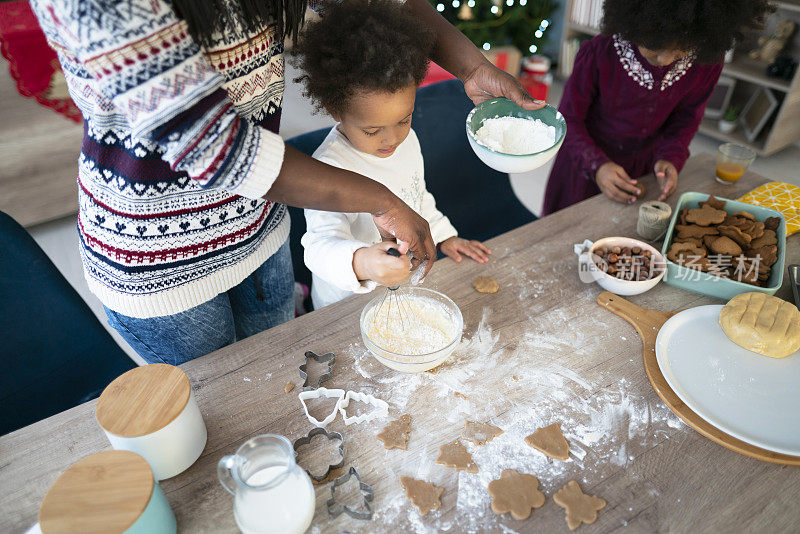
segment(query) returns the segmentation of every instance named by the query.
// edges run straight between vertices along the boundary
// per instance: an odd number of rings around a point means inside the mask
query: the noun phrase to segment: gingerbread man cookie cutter
[[[372,486],[363,482],[355,467],[351,466],[347,474],[337,478],[331,485],[331,497],[327,500],[326,505],[330,516],[334,518],[339,516],[343,512],[354,519],[365,520],[371,520],[373,516],[373,511],[370,504],[374,497],[374,491]],[[363,497],[363,505],[366,510],[354,509],[341,503],[336,503],[336,488],[348,482],[353,475],[359,483],[359,488]]]
[[[343,467],[345,460],[344,440],[341,433],[328,431],[323,428],[319,427],[311,430],[306,436],[294,440],[293,447],[296,455],[300,448],[311,443],[312,439],[318,435],[324,435],[330,441],[339,440],[340,443],[338,447],[341,459],[338,463],[329,465],[324,474],[320,475],[315,475],[310,470],[305,469],[309,476],[318,482],[323,480],[328,477],[331,471]]]
[[[383,418],[388,416],[388,403],[371,395],[348,390],[343,400],[339,403],[338,408],[346,425],[357,424],[364,422],[373,420],[377,418]],[[357,416],[349,417],[347,414],[346,409],[349,405],[351,401],[361,402],[373,407],[374,409],[369,412]]]
[[[299,372],[303,381],[302,388],[303,391],[307,391],[319,388],[321,384],[329,380],[333,377],[333,365],[335,361],[335,355],[332,353],[328,353],[320,355],[317,354],[312,351],[305,351],[305,362],[299,366]],[[313,360],[319,363],[323,363],[327,364],[327,371],[319,376],[316,385],[309,385],[308,380],[308,365],[310,360]]]
[[[323,387],[299,393],[298,397],[308,419],[315,426],[324,428],[334,420],[345,397],[345,391],[342,389],[328,389]],[[310,399],[318,399],[320,398],[333,398],[338,399],[331,413],[321,421],[312,416],[309,411],[306,401]]]

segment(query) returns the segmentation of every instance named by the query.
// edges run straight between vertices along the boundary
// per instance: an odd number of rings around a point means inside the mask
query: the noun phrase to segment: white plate
[[[665,322],[658,334],[655,348],[658,365],[667,382],[680,399],[699,416],[717,428],[745,442],[774,452],[800,456],[800,351],[782,359],[771,358],[747,350],[730,341],[717,322],[722,305],[706,305],[682,311]]]

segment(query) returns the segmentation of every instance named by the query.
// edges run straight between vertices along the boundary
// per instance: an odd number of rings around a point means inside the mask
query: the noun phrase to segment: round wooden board
[[[110,450],[91,455],[74,464],[58,477],[44,497],[39,512],[39,521],[43,534],[76,533],[86,534],[123,532],[133,525],[145,510],[151,498],[154,487],[154,478],[149,465],[140,455],[128,451]]]
[[[95,413],[98,422],[102,428],[114,435],[127,438],[142,436],[157,431],[171,422],[183,411],[190,397],[191,387],[187,376],[181,369],[170,365],[157,363],[134,368],[119,376],[105,388],[97,402]]]
[[[597,303],[627,321],[636,329],[642,340],[643,346],[643,357],[646,374],[656,392],[666,405],[687,424],[702,435],[723,446],[738,453],[763,461],[786,465],[800,465],[800,457],[777,453],[754,446],[729,435],[707,422],[689,408],[672,390],[661,372],[656,359],[655,346],[657,335],[662,325],[676,312],[668,313],[642,308],[613,293],[605,291],[597,296]]]

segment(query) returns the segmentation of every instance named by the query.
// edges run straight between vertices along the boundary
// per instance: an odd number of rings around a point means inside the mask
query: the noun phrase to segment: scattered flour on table
[[[446,532],[512,532],[529,526],[492,513],[487,488],[489,482],[499,477],[503,469],[510,468],[535,475],[548,499],[570,479],[591,487],[624,466],[640,490],[627,506],[642,510],[658,496],[658,491],[637,469],[634,459],[657,443],[688,431],[686,426],[654,396],[646,379],[634,384],[593,364],[595,338],[570,331],[571,308],[539,310],[538,316],[525,326],[526,332],[519,342],[507,344],[491,326],[491,312],[486,308],[478,325],[469,330],[450,359],[433,373],[407,374],[386,371],[360,343],[354,343],[345,351],[372,394],[391,403],[390,419],[408,412],[412,417],[412,438],[417,444],[407,451],[377,451],[385,456],[382,467],[367,481],[375,487],[374,516],[370,526],[356,525],[354,532],[374,532],[389,524],[395,530],[421,533]],[[457,438],[466,420],[488,422],[503,429],[504,433],[481,447],[462,440],[480,469],[477,474],[460,473],[435,463],[440,445]],[[402,475],[423,479],[444,488],[442,505],[456,511],[443,518],[440,510],[421,517],[406,497],[398,480]],[[558,421],[571,447],[568,461],[554,461],[528,446],[523,439],[537,429]],[[568,353],[587,363],[575,369],[561,364]],[[436,422],[423,425],[415,414],[432,413]]]
[[[475,132],[475,136],[479,143],[494,151],[514,155],[524,155],[536,153],[548,149],[554,145],[556,136],[555,127],[549,126],[539,119],[528,119],[513,117],[499,117],[484,120],[480,128]]]
[[[422,297],[400,294],[395,295],[387,294],[385,302],[369,311],[365,319],[367,337],[382,349],[398,354],[409,355],[420,355],[429,354],[443,348],[454,341],[457,335],[455,319],[447,309],[433,299]]]

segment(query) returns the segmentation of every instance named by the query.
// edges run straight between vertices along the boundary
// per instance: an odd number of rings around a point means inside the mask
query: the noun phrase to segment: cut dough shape
[[[476,422],[470,421],[466,421],[464,430],[463,430],[461,435],[463,439],[470,441],[476,445],[481,446],[505,432],[500,428],[487,423]]]
[[[376,437],[383,442],[386,449],[396,449],[407,450],[407,446],[410,436],[410,415],[404,414],[398,419],[393,421],[382,430]]]
[[[483,293],[497,293],[499,289],[499,284],[492,278],[483,276],[479,276],[473,280],[472,284],[476,291]]]
[[[290,393],[295,387],[295,383],[291,381],[288,381],[284,389],[285,393]]]
[[[419,510],[421,515],[425,515],[432,510],[438,510],[441,506],[441,501],[440,499],[443,489],[438,487],[431,483],[409,477],[401,477],[400,480],[407,496]]]
[[[570,481],[554,495],[553,500],[566,511],[565,519],[570,530],[574,530],[583,523],[591,524],[596,520],[598,511],[606,506],[606,501],[598,497],[584,494],[576,481]]]
[[[560,428],[560,425],[556,422],[546,427],[540,428],[530,435],[525,438],[527,444],[554,459],[567,460],[569,456],[569,446]]]
[[[736,344],[750,351],[774,358],[784,358],[800,349],[800,311],[793,305],[779,298],[757,292],[749,292],[735,296],[722,309],[719,316],[719,323],[724,333]]]
[[[471,455],[461,443],[457,439],[452,442],[445,444],[440,447],[440,454],[436,463],[453,468],[458,471],[465,471],[473,474],[478,472],[478,466],[473,460]]]
[[[522,474],[512,469],[504,469],[501,474],[501,478],[491,481],[488,486],[488,492],[492,499],[491,508],[497,514],[504,514],[510,512],[514,519],[523,520],[529,517],[533,508],[540,508],[545,503],[545,495],[538,489],[539,481],[535,476],[528,474]]]

